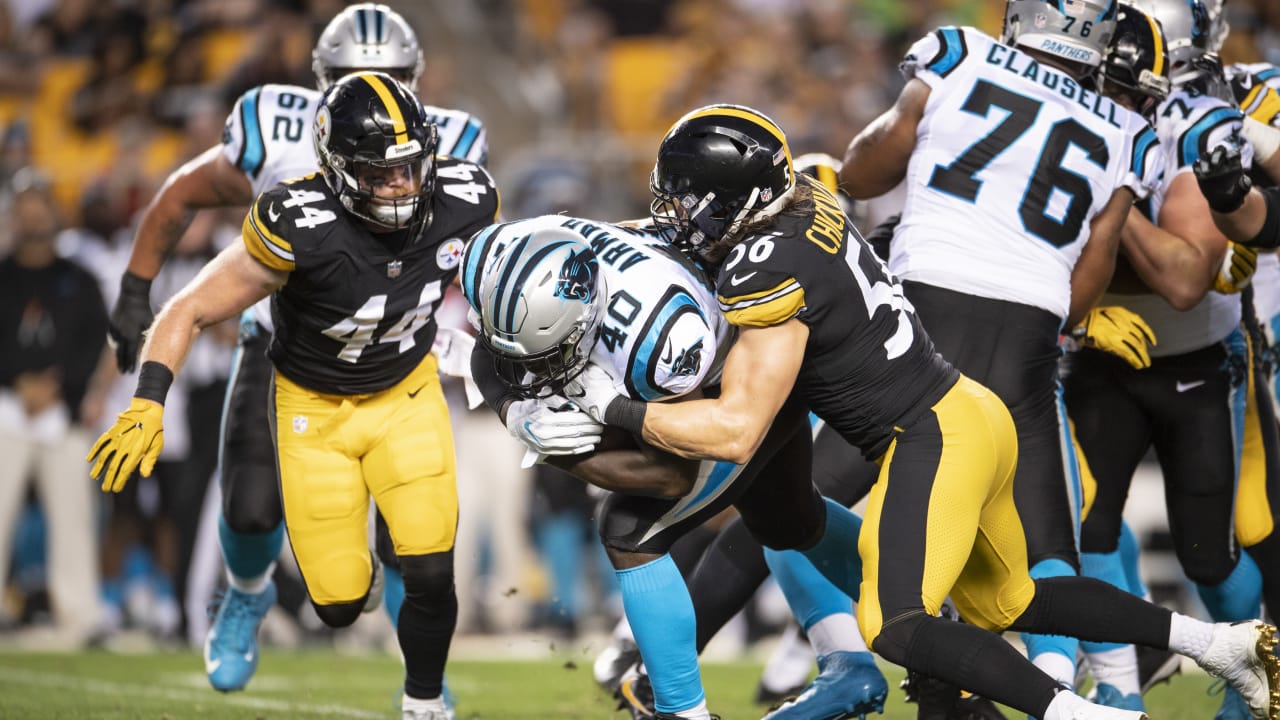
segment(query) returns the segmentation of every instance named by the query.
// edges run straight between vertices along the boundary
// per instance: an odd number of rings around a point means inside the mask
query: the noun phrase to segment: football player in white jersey
[[[318,89],[284,85],[264,85],[245,92],[227,118],[221,145],[210,148],[172,173],[142,215],[129,264],[111,320],[111,333],[121,371],[133,368],[144,332],[154,317],[149,297],[150,283],[186,229],[193,211],[202,208],[248,205],[257,194],[284,180],[317,172],[318,162],[310,130],[322,90],[352,70],[381,70],[414,88],[423,68],[422,52],[415,34],[404,18],[384,5],[363,3],[347,7],[328,23],[312,53]],[[224,412],[219,463],[223,505],[217,528],[229,586],[206,639],[205,662],[210,684],[219,691],[243,690],[258,665],[256,630],[277,596],[271,574],[284,539],[275,457],[268,428],[268,391],[272,369],[265,353],[272,330],[269,298],[242,315],[240,336]],[[483,164],[488,153],[485,131],[479,120],[464,112],[426,106],[439,134],[439,153]],[[381,552],[385,567],[387,611],[395,621],[404,591],[391,553]],[[379,518],[380,537],[386,532]]]
[[[516,436],[539,450],[563,438],[573,444],[561,450],[588,449],[599,440],[599,426],[575,439],[569,431],[591,421],[580,412],[554,411],[568,402],[564,397],[528,397],[558,391],[590,362],[615,376],[617,391],[635,399],[662,400],[683,396],[719,379],[719,359],[733,335],[700,270],[652,233],[558,215],[500,225],[475,237],[464,256],[462,285],[482,325],[473,371],[489,402]],[[786,448],[787,463],[736,465],[709,462],[691,465],[666,455],[642,472],[614,464],[609,451],[550,460],[582,479],[615,492],[606,499],[599,516],[601,538],[617,571],[628,620],[650,676],[625,676],[619,688],[620,699],[635,717],[708,717],[696,656],[715,628],[706,633],[704,612],[714,592],[689,593],[667,550],[690,529],[733,503],[753,535],[779,547],[793,546],[812,530],[801,518],[813,519],[821,503],[804,464],[810,434],[787,430],[766,442]],[[807,561],[796,555],[772,563],[779,573],[804,574],[796,594],[787,594],[799,618],[816,633],[852,635],[856,648],[824,653],[819,665],[835,687],[822,694],[825,712],[811,706],[803,717],[836,717],[882,710],[888,687],[857,633],[848,597],[818,575]],[[687,468],[683,482],[661,481],[646,488],[652,474],[668,473],[672,463]],[[486,375],[503,381],[495,384],[484,381]]]
[[[1132,210],[1123,235],[1124,254],[1103,303],[1127,308],[1146,319],[1159,341],[1152,349],[1152,367],[1139,371],[1089,348],[1072,354],[1064,378],[1066,403],[1097,485],[1097,496],[1080,533],[1086,573],[1126,587],[1119,549],[1123,507],[1134,472],[1143,455],[1153,446],[1160,461],[1176,554],[1214,620],[1243,620],[1257,617],[1262,583],[1256,565],[1231,542],[1239,438],[1243,430],[1249,360],[1239,298],[1211,291],[1228,245],[1215,226],[1190,168],[1206,150],[1242,131],[1242,117],[1235,105],[1211,94],[1222,82],[1220,66],[1206,55],[1209,18],[1200,0],[1143,0],[1132,4],[1159,19],[1168,41],[1172,93],[1156,110],[1156,128],[1165,156],[1166,171],[1150,202]],[[1138,682],[1117,674],[1107,688],[1114,704],[1138,703]],[[1249,712],[1235,691],[1225,693],[1220,718],[1246,718]],[[1107,648],[1090,646],[1092,667],[1102,667]]]
[[[859,200],[879,196],[907,177],[907,197],[891,245],[889,265],[942,355],[962,372],[992,389],[1012,412],[1020,450],[1013,493],[1025,527],[1032,577],[1076,575],[1080,567],[1075,538],[1080,506],[1078,473],[1057,386],[1058,337],[1064,323],[1073,328],[1095,304],[1114,264],[1119,229],[1132,202],[1151,191],[1142,180],[1159,144],[1144,118],[1087,87],[1114,33],[1116,7],[1113,1],[1062,3],[1016,0],[1007,3],[1003,42],[970,28],[943,27],[914,44],[901,66],[909,82],[894,107],[850,142],[841,176],[843,186]],[[1063,683],[1075,676],[1076,642],[1065,637],[1025,636],[1028,652],[1038,666]]]

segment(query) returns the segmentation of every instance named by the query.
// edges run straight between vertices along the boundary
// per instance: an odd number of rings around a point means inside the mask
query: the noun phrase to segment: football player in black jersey
[[[367,542],[368,497],[372,495],[386,519],[404,577],[406,597],[397,627],[407,675],[402,710],[406,719],[445,720],[441,680],[458,609],[451,571],[457,511],[453,441],[432,347],[438,308],[446,285],[455,278],[464,239],[495,220],[499,204],[496,188],[483,168],[466,161],[436,156],[437,130],[414,95],[386,74],[366,72],[345,76],[325,92],[312,129],[322,172],[283,183],[257,197],[243,224],[243,242],[225,250],[163,308],[147,339],[135,399],[90,453],[91,473],[106,490],[119,491],[139,466],[144,476],[150,473],[162,447],[164,395],[197,333],[271,294],[275,332],[268,352],[275,368],[272,418],[287,532],[316,613],[331,627],[347,626],[380,601],[381,569]]]
[[[607,375],[592,366],[567,388],[578,405],[600,420],[641,434],[646,441],[680,455],[744,462],[752,458],[783,404],[795,395],[881,468],[857,542],[862,559],[862,578],[846,574],[853,540],[832,531],[833,503],[828,504],[826,533],[803,552],[829,577],[859,601],[859,624],[870,646],[887,660],[958,685],[1039,718],[1140,718],[1144,714],[1095,706],[1058,685],[994,632],[1007,629],[1167,647],[1188,656],[1241,691],[1257,718],[1278,712],[1268,692],[1280,682],[1280,661],[1272,654],[1276,628],[1258,621],[1212,625],[1159,608],[1100,581],[1071,576],[1032,580],[1028,573],[1025,537],[1011,496],[1017,445],[1009,412],[992,392],[963,376],[937,354],[897,283],[871,252],[829,192],[804,177],[797,181],[785,135],[775,123],[754,109],[712,105],[692,111],[676,123],[661,143],[652,179],[655,222],[668,227],[674,240],[718,268],[716,285],[726,317],[741,330],[725,364],[720,398],[648,404],[619,397]],[[969,625],[936,617],[948,593]]]

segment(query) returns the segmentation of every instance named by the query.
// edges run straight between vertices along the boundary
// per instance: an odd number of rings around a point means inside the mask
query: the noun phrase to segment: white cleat
[[[1144,711],[1127,710],[1095,704],[1069,691],[1063,691],[1056,694],[1045,713],[1045,720],[1150,720]]]
[[[1226,681],[1245,699],[1255,720],[1280,720],[1280,660],[1274,651],[1277,641],[1276,627],[1258,620],[1251,620],[1229,624],[1221,623],[1216,625],[1213,637],[1206,651],[1197,663],[1207,672]]]

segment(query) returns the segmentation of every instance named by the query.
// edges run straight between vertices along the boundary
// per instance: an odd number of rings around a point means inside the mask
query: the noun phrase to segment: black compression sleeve
[[[501,379],[495,367],[492,354],[479,343],[475,344],[471,357],[471,368],[473,379],[481,393],[487,406],[501,417],[507,404],[520,399]]]
[[[1264,249],[1275,249],[1280,247],[1280,187],[1274,187],[1260,190],[1266,203],[1266,213],[1263,225],[1259,233],[1245,244],[1246,246]]]

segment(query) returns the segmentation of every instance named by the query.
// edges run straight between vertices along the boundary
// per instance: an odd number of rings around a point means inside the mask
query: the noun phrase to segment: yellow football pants
[[[341,396],[313,392],[275,373],[275,435],[285,521],[292,548],[313,601],[321,606],[357,601],[368,592],[372,570],[368,534],[368,502],[371,494],[385,518],[397,555],[417,555],[447,551],[453,547],[458,511],[454,449],[447,409],[438,378],[436,358],[429,354],[409,376],[388,390],[368,395]]]
[[[926,414],[899,433],[884,457],[879,478],[870,494],[858,547],[865,566],[857,617],[868,645],[896,618],[923,611],[936,615],[948,594],[965,620],[994,631],[1008,627],[1026,608],[1034,595],[1034,584],[1028,573],[1026,542],[1014,502],[1012,483],[1017,454],[1016,432],[1008,410],[989,389],[964,377]]]

